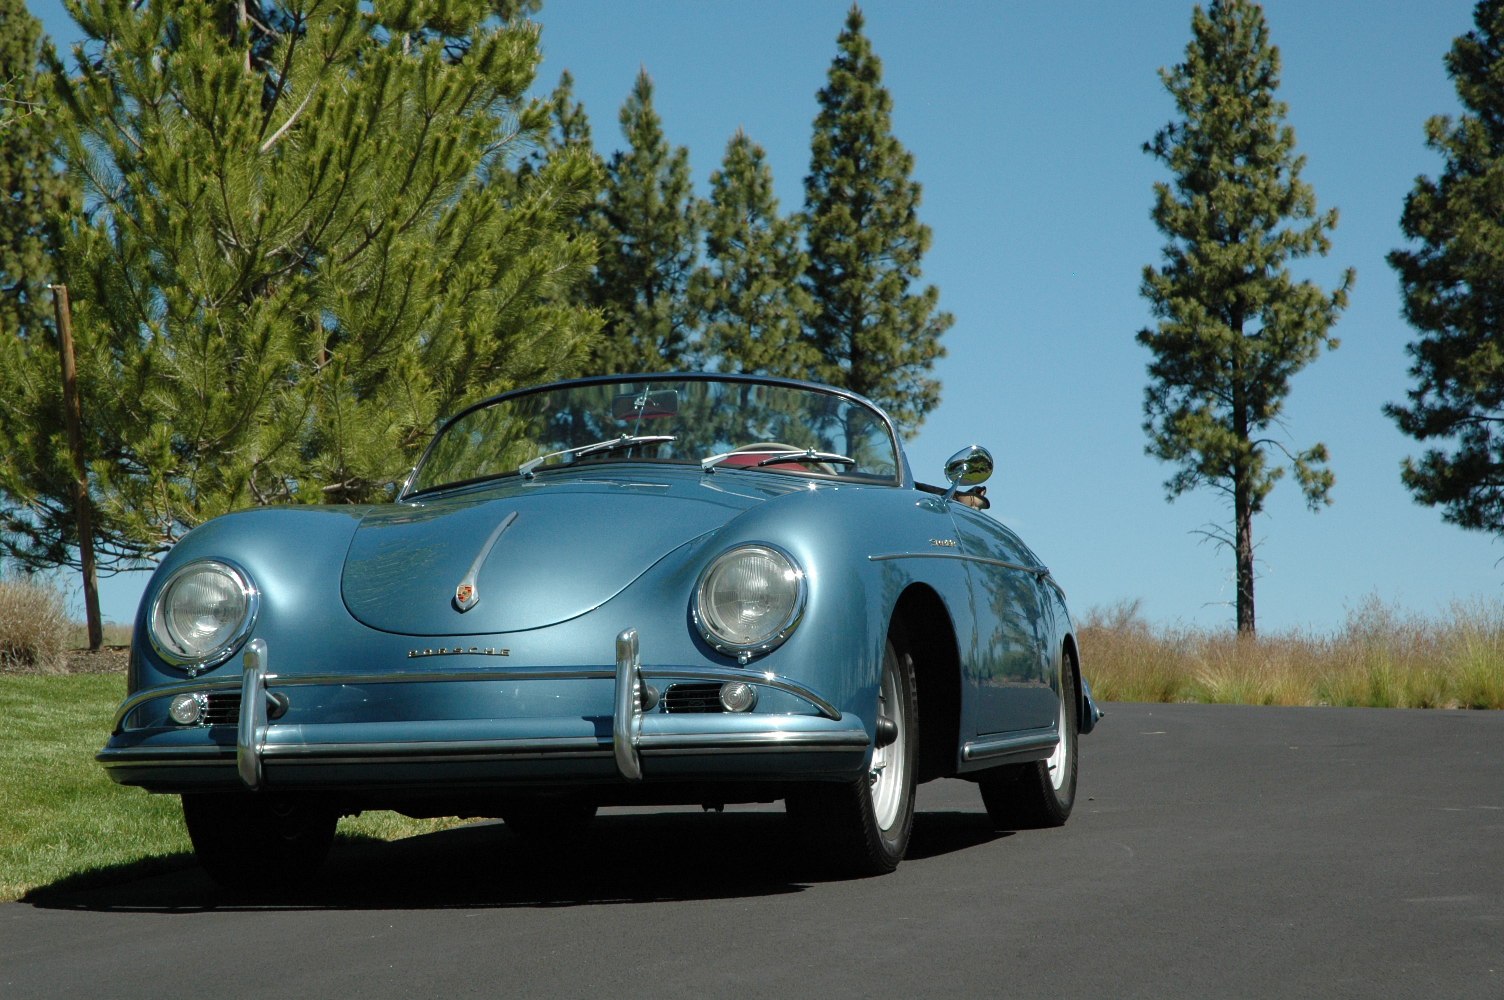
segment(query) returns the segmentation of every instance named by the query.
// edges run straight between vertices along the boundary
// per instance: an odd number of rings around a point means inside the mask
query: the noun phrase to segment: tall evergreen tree
[[[939,291],[931,285],[916,293],[910,289],[921,277],[921,258],[930,245],[931,231],[917,219],[921,185],[911,179],[913,159],[891,132],[892,98],[881,82],[881,63],[863,32],[864,18],[855,4],[849,11],[825,85],[818,93],[819,110],[814,121],[810,174],[805,179],[805,214],[809,260],[804,285],[814,300],[809,332],[820,355],[816,377],[862,394],[888,409],[909,437],[916,433],[926,414],[938,404],[940,384],[931,374],[933,363],[945,353],[938,340],[954,319],[949,313],[936,311]]]
[[[52,304],[46,287],[55,277],[50,257],[56,244],[57,220],[64,213],[73,192],[65,176],[55,167],[55,146],[48,127],[47,94],[39,74],[45,41],[40,22],[30,15],[23,0],[0,0],[0,339],[9,342],[19,337],[51,337]]]
[[[574,78],[567,70],[561,73],[560,81],[549,100],[550,119],[551,125],[545,136],[542,148],[544,160],[561,156],[582,156],[598,164],[599,158],[593,143],[591,126],[583,104],[574,98]],[[599,200],[604,193],[605,171],[603,167],[599,171],[600,187],[591,198],[580,202],[573,217],[578,238],[588,238],[592,228]],[[589,244],[593,255],[599,252],[593,240]]]
[[[199,4],[135,4],[81,0],[76,15],[89,40],[76,78],[54,69],[63,107],[56,121],[70,168],[85,181],[88,213],[64,232],[63,267],[73,294],[93,486],[107,523],[121,525],[133,553],[148,556],[206,517],[253,502],[365,501],[402,476],[442,414],[480,396],[571,368],[597,321],[561,293],[588,272],[588,245],[571,239],[567,221],[596,187],[595,165],[584,156],[558,157],[504,201],[483,180],[546,126],[546,110],[523,101],[538,60],[537,29],[525,21],[497,22],[494,12],[527,6],[474,0],[375,6],[320,0],[221,0]],[[9,450],[47,404],[28,379],[54,360],[30,357],[0,385],[10,410],[0,442],[10,490],[41,496],[48,489],[10,461]],[[30,551],[45,558],[40,534]]]
[[[557,155],[583,150],[593,153],[590,125],[582,104],[574,99],[573,90],[574,82],[572,74],[566,70],[561,75],[559,83],[547,100],[542,103],[548,117],[548,127],[540,132],[533,147],[520,157],[514,169],[508,172],[511,177],[522,178],[538,172],[549,159]],[[586,219],[591,207],[587,204],[582,210],[581,219]]]
[[[1329,332],[1345,304],[1354,273],[1349,269],[1330,296],[1310,281],[1294,282],[1286,265],[1293,258],[1327,254],[1336,210],[1318,214],[1313,190],[1299,178],[1305,158],[1294,155],[1295,135],[1285,121],[1287,106],[1276,98],[1280,62],[1260,7],[1248,0],[1215,0],[1206,9],[1195,7],[1185,62],[1159,73],[1182,115],[1156,134],[1144,148],[1173,171],[1174,184],[1156,183],[1152,217],[1167,239],[1162,268],[1145,267],[1142,291],[1159,323],[1138,333],[1138,341],[1153,352],[1145,396],[1147,453],[1179,467],[1166,485],[1169,500],[1203,485],[1224,494],[1232,507],[1233,530],[1215,535],[1235,553],[1238,630],[1250,634],[1256,629],[1253,519],[1285,469],[1269,462],[1273,451],[1288,459],[1311,509],[1327,503],[1334,480],[1323,444],[1295,454],[1267,433],[1279,419],[1291,377],[1337,341]]]
[[[54,164],[54,145],[48,133],[46,95],[39,74],[45,40],[40,23],[30,15],[23,0],[0,0],[0,335],[45,334],[52,312],[46,288],[53,274],[49,256],[55,241],[56,219],[66,207],[73,190]]]
[[[573,93],[574,79],[569,70],[561,73],[560,82],[552,94],[550,101],[552,127],[548,139],[549,147],[557,149],[593,148],[591,129],[583,104],[575,99]]]
[[[627,149],[614,153],[608,161],[606,190],[597,203],[592,225],[599,255],[590,290],[590,303],[600,310],[605,324],[590,365],[601,373],[623,373],[688,368],[696,364],[695,321],[686,290],[697,259],[702,210],[693,192],[687,148],[669,146],[653,104],[653,82],[643,69],[619,115]]]
[[[56,165],[57,147],[52,135],[50,87],[40,72],[47,40],[21,0],[0,0],[0,373],[22,371],[29,356],[41,359],[44,368],[33,373],[28,393],[8,392],[0,376],[0,551],[27,550],[32,540],[44,540],[47,556],[42,565],[77,564],[72,490],[73,472],[66,441],[51,297],[46,289],[57,277],[54,265],[61,219],[79,201],[76,188]],[[46,485],[39,499],[17,479],[16,470]],[[23,408],[22,397],[40,403],[34,411]],[[102,551],[112,564],[112,545]],[[36,569],[38,564],[22,559],[22,565]]]
[[[703,355],[720,371],[751,372],[789,377],[810,377],[816,356],[804,335],[803,322],[810,309],[809,295],[799,282],[807,261],[801,247],[798,225],[779,216],[772,176],[763,149],[739,130],[728,144],[722,168],[711,175],[705,246],[706,263],[691,276],[689,296],[703,323]]]
[[[1442,508],[1444,519],[1463,527],[1504,535],[1504,1],[1484,0],[1474,8],[1475,30],[1457,38],[1444,60],[1465,111],[1457,120],[1439,115],[1426,121],[1427,146],[1443,155],[1445,166],[1439,178],[1419,177],[1405,201],[1401,229],[1419,247],[1392,251],[1388,259],[1400,276],[1406,319],[1423,335],[1409,346],[1415,387],[1408,392],[1409,406],[1393,404],[1385,408],[1404,432],[1423,442],[1450,442],[1447,447],[1434,447],[1404,464],[1403,480],[1420,502]]]

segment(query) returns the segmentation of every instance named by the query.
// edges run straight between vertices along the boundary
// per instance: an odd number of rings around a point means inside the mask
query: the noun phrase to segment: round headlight
[[[259,594],[247,575],[233,564],[215,559],[188,563],[172,574],[157,595],[152,611],[150,633],[154,647],[163,658],[192,672],[218,665],[229,658],[251,629],[259,603]]]
[[[704,639],[719,651],[746,654],[765,652],[777,646],[792,632],[802,615],[805,597],[804,574],[787,554],[769,545],[749,545],[723,553],[704,570],[696,589],[694,617]]]

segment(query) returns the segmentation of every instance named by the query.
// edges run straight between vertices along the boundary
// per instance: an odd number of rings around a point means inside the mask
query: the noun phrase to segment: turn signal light
[[[169,715],[172,720],[181,725],[197,725],[202,723],[207,712],[208,703],[207,696],[200,692],[178,694],[170,703]]]
[[[722,706],[727,712],[736,713],[744,713],[749,712],[757,705],[758,697],[756,686],[743,682],[727,682],[720,687],[719,694],[719,700]]]

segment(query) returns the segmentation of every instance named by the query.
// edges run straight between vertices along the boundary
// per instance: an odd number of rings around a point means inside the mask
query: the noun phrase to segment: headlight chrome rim
[[[171,665],[184,669],[191,676],[218,666],[230,659],[251,633],[259,613],[260,593],[247,572],[231,560],[220,558],[192,560],[172,572],[153,599],[147,632],[153,649],[159,657]],[[243,602],[240,621],[212,646],[197,654],[182,647],[174,641],[167,617],[171,609],[166,605],[177,587],[187,576],[205,571],[216,572],[229,580]]]
[[[807,597],[807,575],[793,556],[781,547],[767,542],[750,542],[740,544],[721,553],[703,569],[695,588],[691,616],[701,636],[712,648],[724,654],[736,656],[743,664],[755,656],[764,654],[780,646],[796,629],[804,613]],[[747,556],[760,555],[773,557],[784,564],[787,579],[792,583],[794,590],[787,613],[776,621],[776,627],[764,631],[752,641],[742,641],[716,630],[713,615],[708,612],[709,590],[721,572],[733,561]]]

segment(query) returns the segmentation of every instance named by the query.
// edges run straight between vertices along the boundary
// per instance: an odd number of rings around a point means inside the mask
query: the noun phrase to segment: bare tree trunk
[[[1233,460],[1234,530],[1237,628],[1239,636],[1253,636],[1256,630],[1254,586],[1254,544],[1253,540],[1254,486],[1252,479],[1251,460],[1245,461],[1246,455]],[[1240,442],[1248,443],[1252,424],[1245,400],[1243,375],[1240,366],[1234,375],[1233,421],[1235,434]],[[1235,318],[1233,328],[1241,339],[1243,332],[1243,320],[1240,312]]]
[[[86,623],[90,651],[98,651],[102,646],[102,624],[99,604],[91,509],[82,439],[80,403],[77,388],[76,371],[71,326],[71,309],[67,286],[62,284],[50,285],[53,293],[59,344],[65,411],[65,421],[74,468],[74,510],[76,518],[85,602]]]
[[[1239,483],[1235,488],[1235,517],[1236,601],[1237,629],[1240,636],[1251,636],[1256,632],[1254,578],[1253,505],[1248,495],[1249,491],[1245,484]]]

